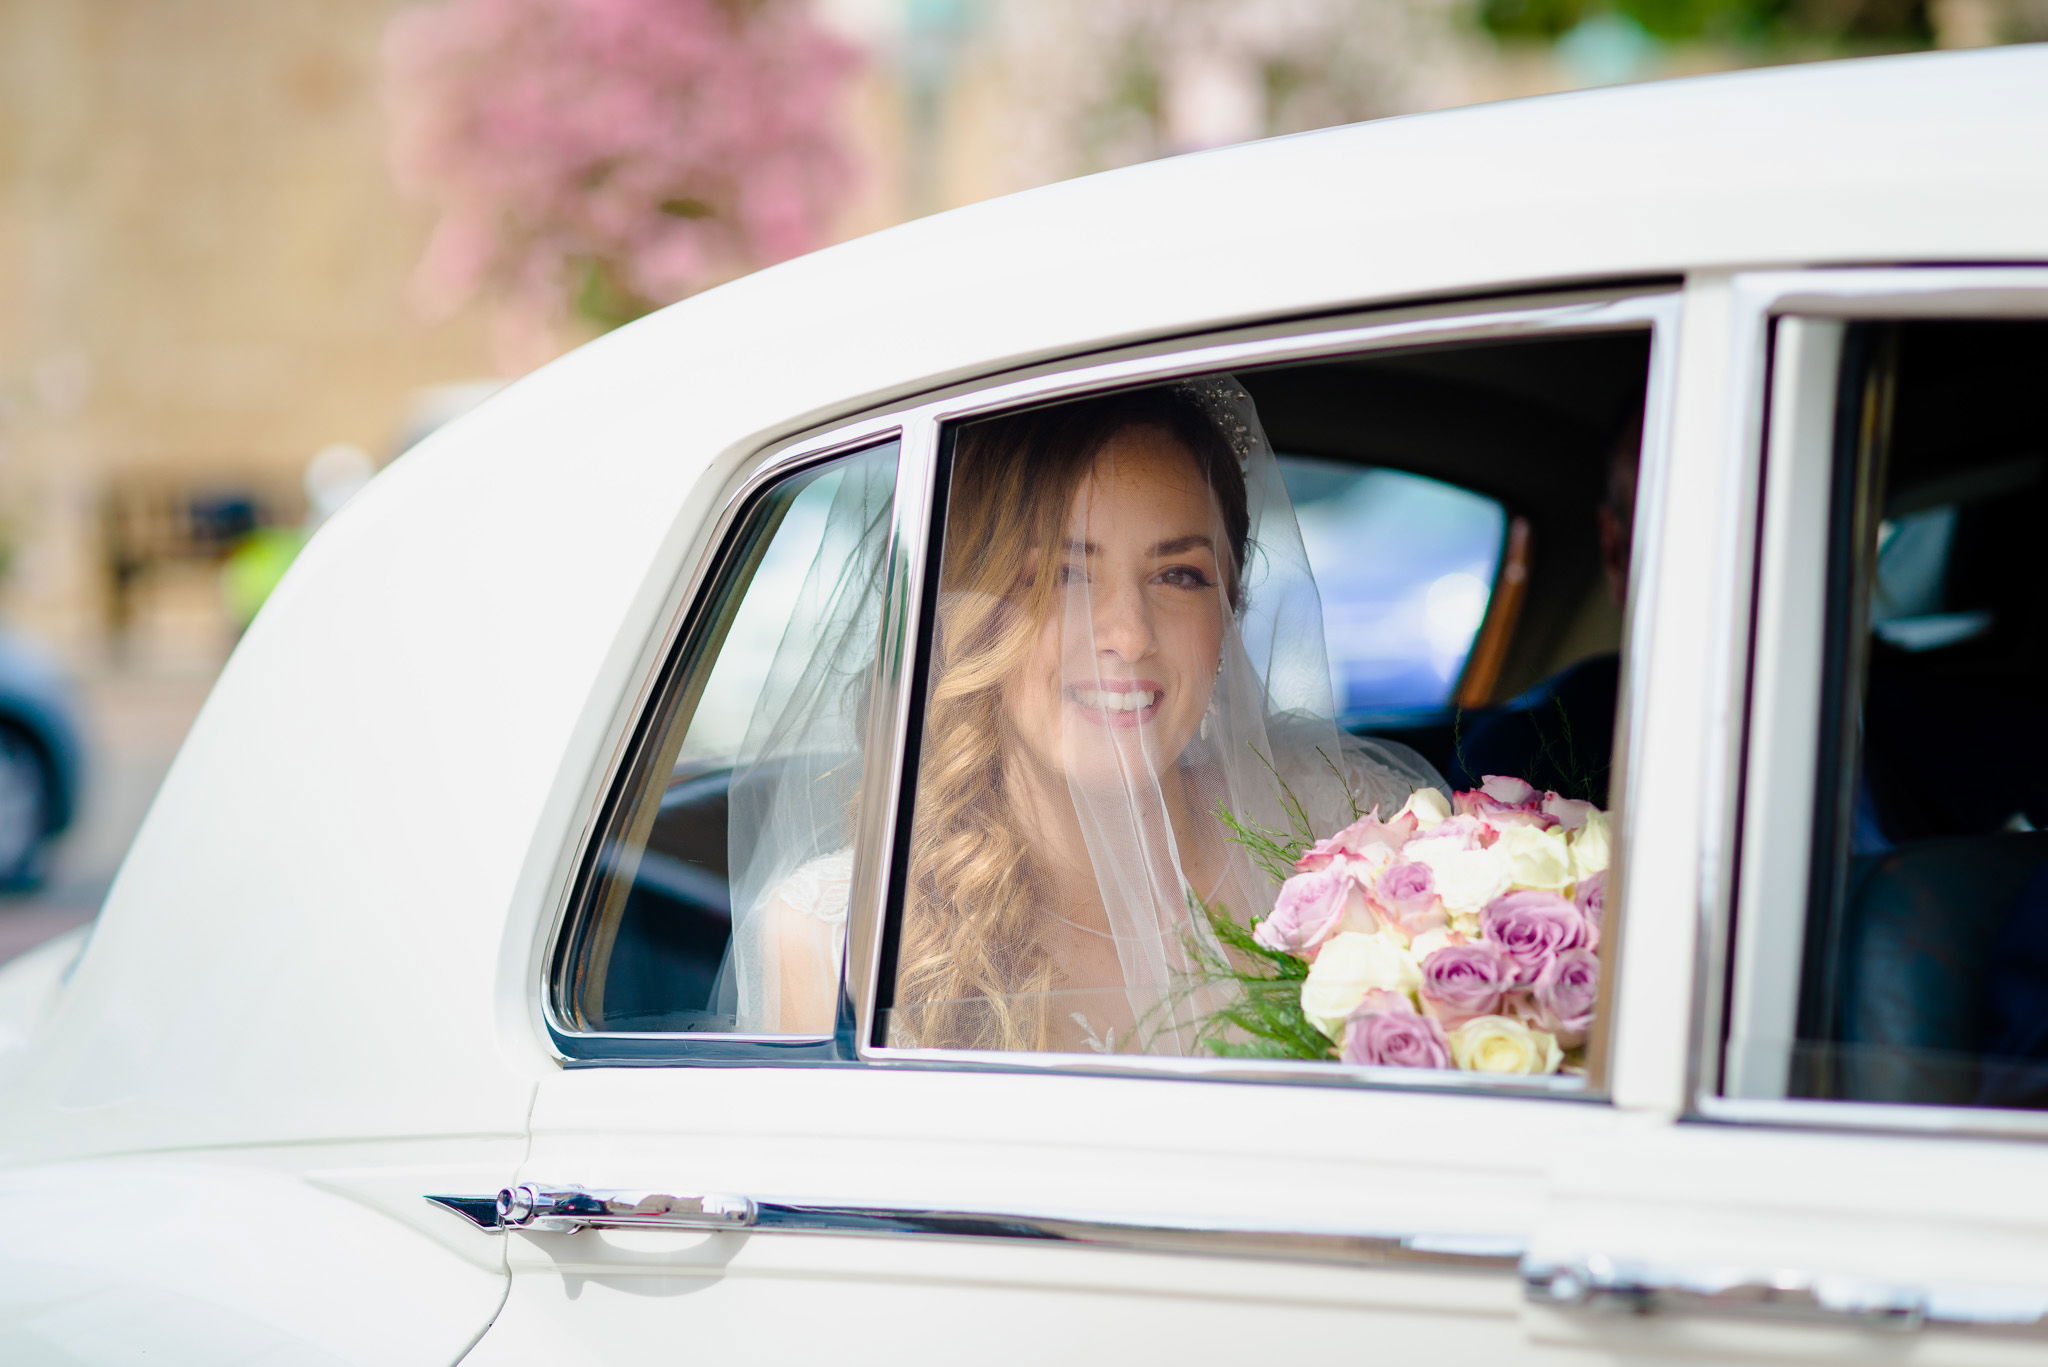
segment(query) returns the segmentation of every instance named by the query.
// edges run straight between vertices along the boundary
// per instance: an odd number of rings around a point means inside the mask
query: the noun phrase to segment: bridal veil
[[[1391,814],[1415,788],[1443,781],[1407,747],[1350,737],[1336,724],[1319,597],[1280,469],[1249,395],[1229,376],[1205,376],[1129,395],[1103,396],[982,421],[956,441],[913,820],[889,1044],[910,1046],[1084,1048],[1171,1055],[1192,1052],[1200,1019],[1217,1005],[1201,968],[1222,954],[1202,908],[1248,920],[1270,905],[1273,883],[1226,831],[1223,814],[1248,826],[1329,834],[1371,808]],[[791,992],[837,994],[867,696],[879,630],[892,468],[878,452],[841,466],[830,518],[732,777],[730,843],[735,930],[719,993],[742,1032],[783,1032],[800,1009]],[[1176,432],[1176,445],[1206,459],[1205,525],[1168,549],[1205,540],[1214,559],[1165,567],[1142,586],[1165,610],[1144,619],[1150,645],[1108,635],[1122,586],[1060,558],[1095,555],[1084,520],[1016,559],[1010,506],[1052,496],[1064,523],[1097,453],[1045,445],[1114,430],[1123,413]],[[969,460],[1017,462],[1023,482],[976,479]],[[1060,792],[1050,804],[1017,798],[1027,769]],[[1146,650],[1200,660],[1199,672],[1132,660]],[[1050,723],[1016,700],[1034,689],[1057,698]],[[1043,761],[1046,726],[1063,761]],[[1218,582],[1202,593],[1196,582],[1213,562]],[[950,839],[935,838],[931,823],[951,821]],[[1099,522],[1105,539],[1129,530]]]

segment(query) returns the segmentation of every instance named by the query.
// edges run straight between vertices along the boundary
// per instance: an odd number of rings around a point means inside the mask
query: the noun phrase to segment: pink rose
[[[1496,775],[1484,775],[1479,792],[1493,802],[1505,807],[1534,810],[1541,806],[1541,796],[1533,786],[1520,778]]]
[[[1448,925],[1448,914],[1436,893],[1433,872],[1427,864],[1397,859],[1386,867],[1370,885],[1371,899],[1388,923],[1410,937]]]
[[[1552,819],[1559,828],[1566,831],[1576,830],[1584,826],[1589,818],[1600,810],[1593,803],[1565,798],[1553,792],[1543,794],[1541,811]]]
[[[1416,1012],[1400,993],[1375,991],[1346,1021],[1341,1058],[1344,1062],[1354,1064],[1447,1069],[1452,1064],[1448,1044],[1443,1028],[1436,1020]]]
[[[1254,939],[1262,946],[1279,952],[1306,956],[1345,927],[1348,918],[1369,921],[1363,895],[1342,864],[1335,867],[1297,874],[1282,883],[1273,910],[1254,928]]]
[[[1427,850],[1432,858],[1455,852],[1477,849],[1490,842],[1492,832],[1476,817],[1469,815],[1457,815],[1445,819],[1425,832],[1418,834],[1403,847],[1402,854],[1409,859],[1417,859],[1417,850]]]
[[[1561,950],[1586,947],[1589,927],[1579,908],[1555,893],[1525,890],[1508,892],[1489,903],[1480,914],[1481,935],[1498,946],[1513,965],[1518,985],[1531,984],[1546,970]]]
[[[1571,948],[1560,951],[1536,982],[1531,995],[1548,1022],[1544,1027],[1556,1035],[1560,1046],[1570,1048],[1582,1043],[1592,1022],[1598,989],[1599,965],[1597,956],[1588,948]]]
[[[1483,940],[1440,947],[1421,962],[1422,979],[1419,991],[1425,1010],[1448,1028],[1455,1028],[1470,1019],[1497,1013],[1504,991],[1514,983],[1517,969],[1499,947]]]
[[[1545,795],[1523,780],[1504,776],[1488,775],[1479,789],[1460,792],[1454,797],[1457,811],[1480,821],[1492,832],[1514,825],[1527,825],[1546,830],[1558,822],[1544,810]]]
[[[1603,870],[1582,879],[1576,886],[1573,899],[1585,918],[1588,928],[1586,948],[1597,950],[1604,921],[1604,907],[1607,872]]]
[[[1417,829],[1416,817],[1405,812],[1390,822],[1379,821],[1376,809],[1343,830],[1312,845],[1296,864],[1298,871],[1313,871],[1324,868],[1340,858],[1359,859],[1377,868],[1392,859],[1403,844]]]

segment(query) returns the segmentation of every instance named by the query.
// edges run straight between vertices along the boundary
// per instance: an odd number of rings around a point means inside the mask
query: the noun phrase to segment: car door
[[[2048,1157],[2033,1039],[2041,981],[2028,949],[2048,912],[2048,849],[2041,844],[2039,594],[2018,589],[2048,494],[2036,376],[2048,352],[2048,274],[2036,269],[1810,271],[1694,280],[1688,319],[1720,319],[1722,342],[1682,377],[1674,468],[1750,470],[1761,502],[1724,525],[1756,527],[1755,575],[1730,578],[1708,631],[1697,677],[1720,698],[1695,773],[1739,775],[1708,811],[1710,839],[1732,855],[1702,862],[1699,894],[1669,928],[1671,987],[1690,976],[1703,990],[1691,1008],[1698,1060],[1670,1105],[1621,1123],[1553,1169],[1549,1212],[1528,1256],[1534,1340],[1614,1359],[1978,1363],[2036,1361],[2048,1326]],[[1671,755],[1636,753],[1652,784],[1682,772]],[[1629,858],[1669,836],[1636,823]],[[1660,686],[1680,644],[1655,656]],[[1665,553],[1682,548],[1667,509]]]
[[[528,1154],[494,1214],[480,1191],[463,1210],[506,1241],[512,1291],[469,1363],[676,1358],[795,1362],[848,1353],[907,1361],[1042,1361],[1055,1356],[1233,1361],[1268,1336],[1349,1351],[1409,1351],[1430,1362],[1496,1360],[1525,1348],[1520,1260],[1549,1217],[1552,1168],[1616,1132],[1618,1082],[1626,1077],[1651,1113],[1676,1090],[1689,1020],[1668,1001],[1667,934],[1610,935],[1631,947],[1584,1075],[1519,1078],[1321,1063],[926,1050],[891,1046],[882,1003],[914,776],[938,532],[933,509],[952,423],[1065,396],[1222,370],[1358,364],[1398,402],[1400,369],[1420,357],[1433,404],[1464,357],[1499,419],[1490,446],[1467,431],[1456,459],[1542,491],[1562,481],[1598,499],[1609,410],[1649,393],[1643,500],[1661,497],[1676,298],[1668,293],[1612,291],[1268,329],[966,389],[769,453],[731,489],[648,681],[621,715],[621,759],[533,982],[562,1067],[539,1083]],[[741,1034],[716,969],[734,892],[721,834],[750,764],[722,698],[743,705],[777,686],[775,665],[744,661],[747,641],[793,640],[809,630],[787,564],[850,565],[873,589],[872,668],[831,705],[858,720],[859,752],[825,770],[860,796],[847,874],[845,976],[816,1022]],[[1578,531],[1555,521],[1552,563],[1573,600],[1522,610],[1526,639],[1562,651],[1600,574]],[[1691,865],[1630,860],[1618,906],[1669,905],[1686,894]],[[1697,732],[1693,692],[1653,719],[1639,678],[1623,690],[1621,726]],[[819,541],[817,507],[859,486],[865,535],[840,545]],[[1524,400],[1558,364],[1583,377],[1576,404],[1535,411]],[[1661,795],[1673,826],[1697,829],[1701,794],[1672,784]],[[1384,428],[1329,447],[1374,462]],[[1641,777],[1624,760],[1613,803],[1629,808]],[[1638,600],[1660,571],[1647,555],[1634,567]],[[1527,559],[1495,557],[1499,574],[1525,572]],[[1623,657],[1637,671],[1640,622]]]

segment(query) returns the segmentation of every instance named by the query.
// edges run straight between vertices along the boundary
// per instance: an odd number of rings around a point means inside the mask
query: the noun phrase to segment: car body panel
[[[444,1212],[436,1212],[397,1189],[461,1183],[515,1159],[514,1144],[439,1141],[417,1144],[410,1154],[351,1152],[346,1146],[93,1160],[0,1170],[0,1198],[13,1213],[13,1228],[0,1242],[0,1336],[10,1365],[48,1367],[158,1359],[176,1363],[447,1364],[458,1359],[489,1323],[504,1295],[501,1249],[480,1242]],[[377,1174],[367,1187],[355,1165],[372,1156]]]
[[[514,1291],[473,1361],[618,1361],[684,1323],[694,1349],[751,1361],[815,1361],[868,1334],[897,1362],[1040,1361],[1059,1351],[1226,1363],[1245,1352],[1243,1312],[1256,1304],[1287,1303],[1289,1343],[1337,1347],[1347,1340],[1456,1350],[1435,1360],[1467,1360],[1513,1348],[1521,1338],[1512,1251],[1542,1216],[1545,1168],[1555,1150],[1580,1147],[1610,1119],[1605,1107],[1578,1101],[1263,1087],[1227,1083],[895,1070],[734,1069],[574,1070],[544,1085],[522,1180],[677,1191],[728,1191],[811,1204],[1073,1217],[1142,1226],[1157,1221],[1215,1231],[1209,1254],[1179,1255],[1015,1239],[822,1234],[768,1230],[707,1234],[607,1231],[508,1234]],[[1246,1249],[1224,1232],[1233,1229],[1419,1235],[1427,1247],[1509,1250],[1510,1258],[1422,1257],[1409,1264],[1275,1260]],[[1511,1127],[1519,1142],[1503,1152],[1497,1136]],[[601,1297],[604,1311],[587,1314],[583,1296]]]

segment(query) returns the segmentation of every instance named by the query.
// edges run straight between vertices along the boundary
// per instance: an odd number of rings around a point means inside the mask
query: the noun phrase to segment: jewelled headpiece
[[[1175,388],[1195,401],[1228,442],[1241,468],[1247,466],[1254,444],[1253,431],[1246,416],[1252,402],[1249,394],[1236,380],[1226,375],[1209,375],[1182,380]]]

